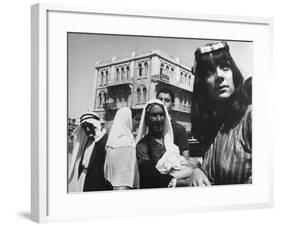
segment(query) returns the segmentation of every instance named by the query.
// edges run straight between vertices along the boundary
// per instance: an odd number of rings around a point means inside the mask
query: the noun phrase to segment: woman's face
[[[221,101],[223,101],[227,99],[232,95],[235,90],[234,84],[233,81],[233,75],[232,71],[229,67],[225,66],[217,66],[215,70],[213,71],[208,72],[206,79],[207,88],[210,96],[212,100],[220,102]]]
[[[148,125],[149,129],[152,133],[161,135],[164,127],[165,114],[164,110],[160,106],[156,104],[150,110],[148,118]]]
[[[136,131],[139,126],[140,121],[140,117],[136,115],[136,117],[135,115],[132,119],[132,132]]]

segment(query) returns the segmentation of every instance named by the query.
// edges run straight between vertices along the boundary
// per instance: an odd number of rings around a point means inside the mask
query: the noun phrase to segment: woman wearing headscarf
[[[194,171],[192,175],[191,182],[192,186],[199,186],[206,185],[210,183],[214,185],[227,184],[240,184],[252,182],[252,116],[251,93],[251,77],[244,82],[242,74],[236,65],[230,53],[228,44],[224,42],[209,44],[199,48],[195,52],[195,64],[193,69],[195,74],[195,81],[192,99],[192,130],[193,136],[206,146],[203,161],[202,168]]]
[[[120,109],[116,112],[106,146],[106,157],[105,161],[104,170],[105,177],[112,185],[115,190],[120,190],[134,188],[139,188],[139,178],[137,165],[136,158],[136,145],[135,140],[133,134],[134,127],[132,111],[129,107],[125,107]]]
[[[168,112],[163,102],[157,99],[155,99],[148,102],[143,110],[137,137],[137,156],[140,175],[140,188],[157,188],[164,187],[187,186],[188,181],[187,179],[191,174],[192,170],[195,166],[187,162],[184,157],[179,155],[179,149],[173,142],[173,132]]]
[[[80,124],[74,132],[75,139],[74,140],[74,146],[70,162],[68,180],[68,191],[71,192],[96,191],[101,190],[111,190],[112,188],[110,184],[104,179],[103,168],[104,163],[105,153],[104,149],[107,138],[106,130],[101,128],[100,117],[96,114],[92,112],[88,112],[80,117]]]

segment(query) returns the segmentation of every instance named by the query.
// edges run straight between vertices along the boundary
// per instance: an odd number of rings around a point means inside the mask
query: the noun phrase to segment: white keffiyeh
[[[78,171],[80,162],[83,161],[82,164],[87,169],[90,159],[90,158],[96,142],[100,140],[104,136],[106,132],[105,130],[101,128],[100,119],[98,115],[92,112],[90,112],[83,115],[80,119],[80,125],[75,129],[74,134],[74,142],[73,149],[70,162],[68,174],[68,192],[83,192],[84,183],[86,176],[86,172],[83,171],[80,176]],[[82,127],[82,122],[87,122],[93,124],[95,128],[95,139],[89,139]],[[82,158],[84,152],[84,156],[82,160]]]

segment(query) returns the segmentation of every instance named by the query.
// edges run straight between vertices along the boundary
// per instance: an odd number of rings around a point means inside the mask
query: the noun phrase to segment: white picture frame
[[[264,86],[263,74],[271,75],[273,43],[273,20],[268,18],[236,17],[232,16],[192,14],[181,12],[169,12],[134,10],[101,9],[50,4],[37,4],[32,7],[31,19],[32,23],[32,95],[31,128],[32,132],[31,155],[31,177],[32,181],[31,192],[31,219],[37,222],[45,222],[65,220],[75,220],[163,214],[172,214],[199,211],[234,209],[261,208],[273,206],[273,154],[269,134],[264,133],[272,122],[270,108],[267,93],[269,87]],[[254,75],[253,90],[253,185],[222,186],[209,188],[180,188],[172,191],[173,196],[169,195],[171,191],[167,189],[145,190],[130,192],[103,192],[67,195],[66,182],[66,135],[62,132],[66,130],[66,66],[67,62],[66,47],[66,32],[100,33],[180,37],[244,40],[253,41],[253,71]],[[120,24],[128,25],[118,29],[112,24],[118,17]],[[163,29],[163,24],[172,29]],[[189,32],[181,28],[190,27]],[[232,195],[239,193],[238,198]],[[146,24],[146,29],[140,26]],[[159,29],[154,29],[156,25]]]

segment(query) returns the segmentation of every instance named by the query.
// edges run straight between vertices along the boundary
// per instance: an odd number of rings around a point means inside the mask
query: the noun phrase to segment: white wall
[[[32,225],[29,220],[30,198],[30,84],[30,5],[37,2],[29,0],[7,0],[1,2],[1,17],[0,24],[1,31],[0,40],[1,46],[0,50],[1,56],[0,72],[1,78],[0,87],[1,107],[0,115],[1,121],[1,141],[2,145],[0,149],[1,156],[0,209],[0,225]],[[280,215],[281,211],[280,186],[281,167],[280,144],[277,140],[280,136],[280,102],[277,98],[280,94],[280,77],[277,73],[280,59],[281,21],[280,8],[276,1],[270,0],[253,1],[237,0],[228,1],[222,0],[202,1],[172,0],[174,1],[164,0],[155,1],[147,0],[118,0],[86,1],[82,0],[63,1],[57,0],[56,3],[68,2],[85,5],[96,4],[111,8],[115,7],[132,9],[136,8],[158,10],[182,11],[200,13],[271,17],[275,18],[275,25],[274,36],[275,74],[265,75],[265,83],[272,86],[271,96],[274,108],[276,124],[272,126],[272,130],[267,132],[272,133],[272,138],[269,142],[275,142],[275,208],[270,209],[224,212],[200,213],[172,216],[162,216],[146,218],[137,218],[99,221],[95,222],[71,223],[66,225],[91,225],[95,224],[102,225],[120,224],[129,225],[211,225],[244,225],[267,224],[278,225],[281,221]]]

